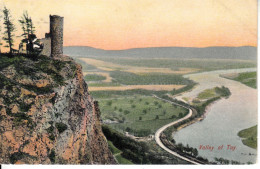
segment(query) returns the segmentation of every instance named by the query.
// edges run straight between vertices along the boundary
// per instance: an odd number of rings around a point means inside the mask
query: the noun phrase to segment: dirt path
[[[179,158],[189,162],[193,164],[195,164],[199,165],[201,163],[198,163],[187,158],[182,156],[166,147],[161,141],[160,138],[161,133],[166,129],[171,126],[176,124],[191,117],[193,112],[191,111],[193,110],[187,107],[174,102],[172,102],[168,100],[160,98],[156,96],[153,97],[156,97],[158,99],[171,103],[184,108],[189,110],[189,113],[184,117],[168,124],[162,127],[156,131],[155,136],[155,140],[158,145],[165,150],[171,154]]]

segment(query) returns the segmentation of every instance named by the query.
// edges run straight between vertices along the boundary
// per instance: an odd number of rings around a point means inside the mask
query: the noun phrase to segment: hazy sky
[[[64,46],[74,45],[89,46],[106,49],[121,49],[141,47],[168,46],[202,47],[211,46],[243,46],[245,45],[256,46],[257,42],[257,0],[0,0],[0,9],[4,5],[11,10],[11,13],[17,26],[17,30],[21,29],[17,21],[25,10],[31,15],[37,29],[37,33],[38,37],[43,37],[45,32],[49,32],[49,14],[56,14],[64,16],[65,21]]]

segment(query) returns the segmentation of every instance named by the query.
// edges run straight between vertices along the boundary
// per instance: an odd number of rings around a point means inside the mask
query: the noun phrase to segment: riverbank
[[[179,155],[177,157],[181,158],[189,162],[191,162],[191,160],[193,164],[210,164],[207,159],[204,158],[198,155],[192,156],[189,151],[189,153],[182,151],[186,148],[187,149],[193,149],[196,151],[198,150],[195,148],[189,147],[185,147],[183,150],[183,144],[179,143],[178,146],[172,138],[173,138],[173,134],[178,131],[186,127],[199,121],[201,121],[205,118],[207,113],[207,109],[216,102],[222,99],[220,98],[222,97],[217,97],[213,99],[212,100],[211,98],[212,102],[208,102],[202,114],[198,117],[196,117],[198,114],[197,110],[191,106],[192,107],[185,107],[190,110],[190,114],[186,116],[187,117],[173,122],[167,125],[162,127],[163,129],[159,135],[160,141],[157,145],[163,144],[162,148],[166,150],[165,147],[168,149],[174,152]],[[180,123],[185,122],[184,125]],[[186,121],[189,120],[192,119],[191,121]],[[157,137],[155,134],[155,138]],[[173,103],[175,102],[170,101]],[[171,134],[168,133],[170,132]]]
[[[176,129],[177,130],[173,132],[172,135],[173,137],[174,132],[176,132],[186,127],[188,127],[188,126],[193,124],[199,121],[201,121],[205,119],[208,113],[208,109],[214,104],[224,98],[219,98],[219,99],[212,102],[207,105],[204,112],[201,116],[196,118],[191,121],[180,126]]]
[[[176,142],[180,142],[185,145],[189,144],[189,146],[198,148],[202,145],[210,145],[216,147],[222,145],[226,146],[231,145],[238,147],[235,151],[231,151],[225,148],[220,151],[216,149],[209,151],[198,149],[200,155],[207,157],[210,161],[214,161],[215,158],[223,158],[232,161],[238,161],[241,163],[249,163],[247,162],[255,163],[256,157],[251,155],[257,153],[255,150],[244,145],[237,135],[237,133],[241,130],[257,124],[257,90],[250,88],[239,82],[219,77],[220,74],[233,73],[238,73],[251,71],[255,71],[255,69],[241,69],[237,70],[229,70],[215,71],[190,75],[186,76],[188,78],[200,84],[195,89],[188,93],[182,95],[177,99],[184,97],[190,98],[192,100],[198,96],[198,94],[207,89],[222,85],[228,87],[233,94],[227,99],[221,99],[212,105],[207,107],[206,116],[201,122],[191,125],[180,130],[173,135]]]
[[[206,116],[207,110],[210,105],[219,100],[222,98],[228,98],[231,94],[230,90],[223,86],[221,87],[214,87],[212,90],[214,89],[214,97],[210,97],[206,100],[203,101],[203,102],[196,105],[190,105],[185,102],[179,101],[168,96],[164,96],[163,98],[159,98],[158,96],[154,96],[157,98],[171,103],[184,108],[188,109],[190,113],[188,115],[181,119],[175,121],[169,124],[164,126],[157,131],[155,135],[155,139],[159,139],[156,137],[159,137],[160,141],[156,140],[158,144],[159,145],[165,150],[169,149],[173,151],[183,158],[187,161],[191,161],[196,162],[202,164],[209,164],[208,160],[199,156],[198,157],[198,153],[194,153],[197,155],[191,155],[193,150],[194,151],[198,152],[196,148],[195,149],[191,147],[184,147],[180,142],[177,146],[173,138],[173,133],[196,122],[203,120]],[[205,91],[201,92],[205,94]],[[163,146],[161,146],[162,143]],[[190,151],[185,151],[188,150]]]
[[[161,139],[161,133],[167,128],[174,125],[187,119],[191,117],[192,115],[192,111],[191,109],[184,106],[180,105],[177,103],[172,102],[168,100],[167,100],[157,97],[159,99],[163,100],[167,102],[171,102],[173,104],[181,106],[187,108],[189,111],[189,113],[184,117],[175,121],[164,126],[157,130],[155,134],[155,140],[158,145],[163,149],[169,153],[181,159],[191,163],[192,164],[201,164],[193,160],[181,155],[174,151],[173,151],[165,145]]]
[[[244,84],[248,86],[256,89],[257,87],[257,72],[245,72],[243,73],[239,73],[223,74],[219,76],[225,78],[227,78],[228,79],[237,81]]]

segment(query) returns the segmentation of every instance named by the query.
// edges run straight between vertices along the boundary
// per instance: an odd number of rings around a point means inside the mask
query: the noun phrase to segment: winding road
[[[168,101],[170,100],[163,99],[158,97],[154,95],[154,97],[156,97],[156,98],[170,103],[184,108],[189,110],[189,113],[184,117],[168,124],[158,129],[155,134],[155,140],[158,145],[166,151],[173,155],[177,157],[193,164],[199,165],[200,163],[193,161],[183,156],[182,156],[166,147],[161,141],[160,136],[163,131],[169,127],[178,123],[191,117],[193,112],[191,111],[193,110],[187,107],[174,102]]]

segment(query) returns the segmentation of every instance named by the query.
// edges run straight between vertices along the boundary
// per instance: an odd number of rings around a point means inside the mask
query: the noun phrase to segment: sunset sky
[[[49,14],[55,14],[64,16],[65,25],[64,26],[64,46],[88,46],[105,49],[121,49],[145,47],[170,46],[200,47],[213,46],[256,46],[257,42],[257,0],[0,0],[0,8],[2,9],[4,5],[10,9],[17,29],[16,35],[20,35],[21,29],[17,21],[26,9],[31,16],[36,27],[38,37],[44,37],[45,32],[49,32]]]

